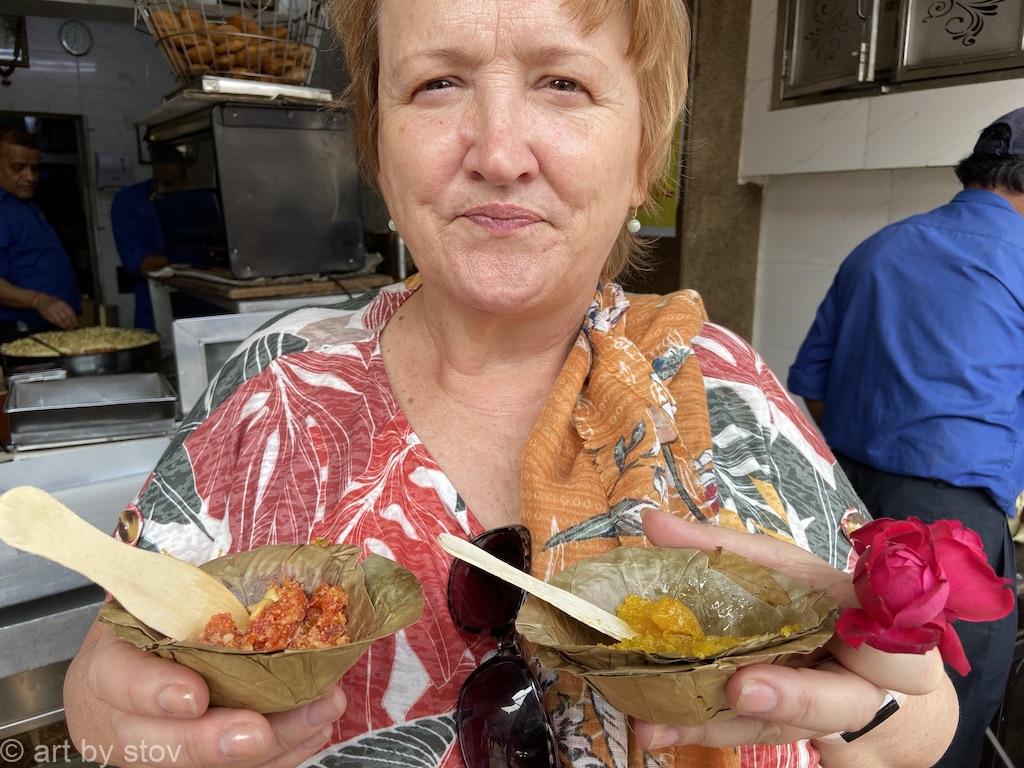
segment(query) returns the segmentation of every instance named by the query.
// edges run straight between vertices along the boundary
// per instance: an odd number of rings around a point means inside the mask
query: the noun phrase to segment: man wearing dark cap
[[[71,262],[56,233],[32,200],[39,177],[40,151],[32,136],[22,131],[8,129],[0,132],[0,343],[34,332],[54,328],[74,328],[81,308],[76,279]]]
[[[980,535],[993,570],[1012,580],[1015,574],[1014,551],[1006,521],[1024,484],[1024,109],[1017,109],[984,129],[973,151],[954,171],[965,188],[948,205],[889,225],[856,248],[843,262],[789,373],[788,389],[802,396],[861,498],[875,517],[957,519]],[[999,622],[954,624],[973,669],[966,678],[949,670],[960,700],[960,723],[954,740],[939,767],[977,768],[986,729],[1001,703],[1010,669],[1017,622],[1016,611]]]

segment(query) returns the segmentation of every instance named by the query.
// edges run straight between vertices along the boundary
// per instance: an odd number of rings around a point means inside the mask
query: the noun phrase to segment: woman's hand
[[[872,719],[884,698],[886,689],[911,695],[912,708],[930,713],[928,726],[920,725],[937,760],[955,728],[955,699],[937,651],[921,655],[883,653],[866,645],[855,651],[834,638],[825,646],[834,658],[811,666],[751,665],[736,672],[727,683],[727,698],[738,717],[691,727],[663,726],[640,722],[635,723],[640,743],[654,747],[675,744],[698,744],[709,747],[724,747],[758,743],[781,744],[843,731],[857,731]],[[720,546],[772,569],[790,574],[834,595],[841,608],[856,604],[850,576],[833,568],[813,554],[780,540],[682,520],[658,511],[644,515],[644,531],[650,541],[659,546],[689,547],[708,551]],[[872,732],[895,733],[898,715]],[[942,704],[937,723],[932,710],[936,701]],[[918,752],[922,765],[930,765],[929,755]],[[948,698],[952,696],[954,717],[948,717]],[[857,751],[855,747],[842,743],[847,750]]]
[[[229,765],[245,768],[292,768],[320,750],[330,738],[332,725],[345,710],[346,698],[339,687],[321,699],[291,711],[265,716],[246,710],[208,708],[208,688],[200,676],[188,668],[140,650],[115,638],[112,629],[97,622],[91,629],[69,669],[63,690],[69,733],[79,751],[89,747],[115,765],[124,767],[142,763],[143,758],[162,753],[168,758],[162,763],[147,759],[147,766],[183,768]]]

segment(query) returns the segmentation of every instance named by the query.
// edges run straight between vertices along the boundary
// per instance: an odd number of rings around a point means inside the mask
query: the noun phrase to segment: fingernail
[[[344,711],[346,706],[346,699],[340,688],[335,687],[330,694],[309,705],[306,716],[307,722],[310,726],[320,726],[330,724],[337,720]]]
[[[751,681],[743,684],[737,703],[737,708],[747,713],[764,713],[773,710],[778,704],[778,695],[775,689],[769,685],[762,682]]]
[[[327,743],[331,738],[333,731],[333,727],[329,725],[313,736],[302,742],[301,747],[304,749],[317,749]]]
[[[185,685],[169,685],[160,690],[158,697],[158,704],[162,710],[171,715],[182,715],[195,716],[199,714],[194,691]]]
[[[250,758],[262,755],[264,751],[264,744],[262,732],[255,725],[240,725],[231,728],[222,734],[220,741],[220,748],[222,753],[226,758],[233,759]]]
[[[669,726],[661,726],[655,730],[651,738],[648,750],[656,750],[671,745],[676,744],[680,738],[680,734],[677,728]]]

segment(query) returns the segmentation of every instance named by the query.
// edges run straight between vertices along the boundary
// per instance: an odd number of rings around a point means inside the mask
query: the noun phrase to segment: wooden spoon
[[[224,585],[195,566],[167,555],[140,549],[118,541],[88,524],[43,490],[25,485],[6,491],[0,498],[0,539],[13,547],[54,561],[81,574],[110,592],[124,608],[149,627],[173,639],[186,640],[198,638],[210,618],[216,613],[229,612],[240,630],[248,628],[249,612]]]
[[[437,539],[439,545],[448,553],[541,599],[562,611],[571,617],[616,640],[635,637],[636,633],[626,622],[572,593],[537,579],[495,557],[483,549],[467,541],[443,532]]]

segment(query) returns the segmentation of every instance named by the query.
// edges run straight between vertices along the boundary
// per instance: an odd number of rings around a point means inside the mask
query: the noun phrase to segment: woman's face
[[[557,0],[383,0],[380,19],[379,140],[380,182],[389,210],[426,280],[445,291],[451,299],[478,310],[506,314],[588,300],[631,207],[641,202],[636,166],[641,136],[639,93],[631,66],[625,57],[629,31],[619,14],[585,37]]]

